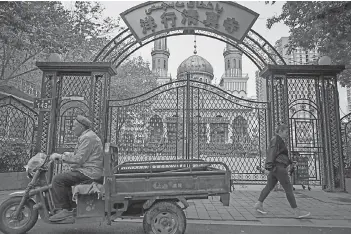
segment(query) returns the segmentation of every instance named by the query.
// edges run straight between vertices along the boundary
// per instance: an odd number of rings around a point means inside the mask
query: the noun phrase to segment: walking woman
[[[285,191],[287,199],[293,211],[296,218],[303,218],[307,217],[311,214],[305,211],[301,211],[297,206],[295,197],[293,193],[293,188],[289,178],[288,172],[287,168],[289,165],[294,166],[292,162],[288,156],[288,150],[285,141],[288,136],[288,125],[282,124],[277,127],[275,136],[271,140],[267,153],[265,169],[269,171],[267,178],[267,183],[264,189],[262,190],[257,203],[256,202],[255,207],[256,211],[262,214],[268,214],[263,208],[263,202],[274,188],[279,180]]]

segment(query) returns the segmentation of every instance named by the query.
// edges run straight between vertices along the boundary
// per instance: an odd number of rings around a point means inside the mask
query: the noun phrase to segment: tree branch
[[[29,56],[23,61],[13,70],[9,76],[9,78],[6,78],[6,80],[11,79],[11,78],[16,71],[24,64],[29,60],[37,55],[43,51],[44,50],[41,50],[36,53],[33,53],[35,54]]]
[[[27,71],[16,75],[15,76],[11,76],[3,80],[9,81],[7,80],[14,79],[15,78],[23,75],[34,71],[39,70],[39,68],[34,68],[32,69]]]

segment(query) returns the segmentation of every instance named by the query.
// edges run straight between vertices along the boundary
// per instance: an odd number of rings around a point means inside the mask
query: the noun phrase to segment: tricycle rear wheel
[[[156,203],[145,213],[143,221],[143,227],[146,234],[184,234],[186,229],[186,218],[184,213],[182,209],[174,202],[161,201]]]
[[[0,230],[5,233],[18,234],[26,233],[28,231],[35,225],[38,219],[38,211],[33,209],[34,201],[30,200],[26,201],[17,219],[16,220],[13,216],[21,201],[22,197],[12,197],[0,204]]]

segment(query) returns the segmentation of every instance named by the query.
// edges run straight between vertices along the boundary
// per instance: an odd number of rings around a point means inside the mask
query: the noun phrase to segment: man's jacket
[[[279,135],[275,135],[271,140],[267,151],[266,162],[266,168],[267,170],[267,165],[272,165],[271,166],[276,164],[277,163],[281,163],[287,166],[291,164],[291,162],[288,156],[288,149],[284,141]]]
[[[103,148],[101,140],[92,130],[88,129],[78,138],[78,142],[75,148],[74,153],[70,155],[70,160],[79,163],[71,166],[72,171],[78,171],[82,173],[92,179],[98,179],[102,176],[103,168]]]

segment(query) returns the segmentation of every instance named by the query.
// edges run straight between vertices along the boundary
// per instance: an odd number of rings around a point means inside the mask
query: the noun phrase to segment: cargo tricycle
[[[49,219],[56,211],[52,198],[51,182],[54,174],[60,172],[62,168],[62,162],[57,161],[50,161],[48,156],[43,164],[39,166],[31,176],[32,178],[26,189],[22,191],[11,193],[9,198],[0,205],[0,230],[5,233],[24,233],[30,230],[37,222],[39,215],[42,221],[55,225],[64,223],[99,222],[105,222],[109,225],[115,220],[135,218],[143,218],[143,226],[145,233],[150,234],[154,233],[181,234],[185,233],[186,227],[186,218],[183,210],[189,206],[187,199],[205,199],[211,196],[220,196],[220,200],[224,206],[229,206],[229,196],[231,188],[231,172],[226,164],[219,162],[209,162],[201,160],[146,161],[133,161],[116,164],[117,146],[106,143],[104,149],[104,172],[102,181],[87,181],[72,188],[72,198],[76,205],[75,211],[70,218],[57,222],[51,222]]]

